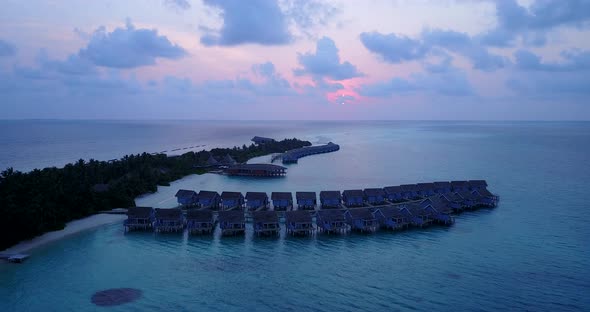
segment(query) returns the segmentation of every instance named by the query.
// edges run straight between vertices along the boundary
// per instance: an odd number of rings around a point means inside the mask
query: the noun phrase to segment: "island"
[[[21,241],[30,239],[47,232],[63,229],[68,222],[86,217],[99,212],[121,207],[134,207],[136,197],[146,193],[154,193],[159,185],[168,186],[171,182],[192,174],[201,174],[244,163],[255,157],[285,152],[290,150],[311,146],[310,142],[294,138],[279,141],[271,140],[260,140],[247,146],[228,148],[215,148],[208,151],[188,152],[181,155],[171,156],[162,153],[129,155],[117,160],[102,161],[91,159],[87,161],[81,159],[62,168],[52,167],[26,172],[22,172],[9,168],[0,173],[0,215],[0,251]]]

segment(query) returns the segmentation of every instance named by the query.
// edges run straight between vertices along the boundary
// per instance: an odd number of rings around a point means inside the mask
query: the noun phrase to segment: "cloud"
[[[511,90],[521,95],[537,97],[555,98],[561,95],[586,96],[590,95],[590,51],[586,51],[575,49],[560,52],[561,60],[558,62],[545,62],[542,57],[528,50],[519,50],[514,53],[516,71],[513,72],[513,76],[506,81],[506,86]]]
[[[506,66],[509,62],[507,58],[489,53],[487,49],[469,35],[465,33],[454,31],[436,29],[424,30],[422,34],[422,39],[427,47],[439,47],[466,57],[472,62],[474,69],[478,69],[484,71],[492,71]]]
[[[391,63],[400,63],[406,61],[416,60],[425,58],[431,48],[426,46],[419,40],[415,40],[403,35],[389,34],[383,34],[376,32],[366,32],[360,34],[361,41],[368,50],[380,56],[385,61]]]
[[[165,5],[170,8],[177,10],[187,10],[191,8],[191,4],[186,0],[164,0],[164,5]]]
[[[341,62],[338,52],[339,52],[333,40],[327,37],[323,37],[317,41],[315,53],[309,52],[302,54],[298,54],[298,61],[302,68],[296,69],[294,71],[295,75],[310,75],[316,77],[326,77],[335,80],[343,80],[361,76],[363,76],[354,65],[347,61]]]
[[[290,83],[279,74],[276,70],[274,64],[270,62],[260,64],[256,64],[252,66],[253,72],[263,79],[263,83],[259,85],[253,84],[250,89],[259,95],[275,96],[292,95],[296,93],[292,88]]]
[[[202,36],[200,40],[203,45],[210,46],[216,45],[225,46],[233,46],[243,44],[278,45],[286,44],[292,41],[292,36],[288,29],[288,22],[287,18],[280,8],[277,2],[272,0],[251,0],[247,1],[235,0],[203,0],[206,5],[218,8],[222,11],[221,16],[223,20],[223,24],[220,29],[216,30],[211,29]],[[203,30],[208,27],[202,27]]]
[[[511,90],[521,95],[536,97],[544,99],[554,99],[559,102],[561,100],[560,96],[565,95],[586,97],[590,95],[590,74],[587,72],[580,73],[574,72],[567,72],[556,75],[548,72],[543,72],[535,75],[520,76],[511,78],[506,81],[506,86]]]
[[[159,35],[157,29],[137,29],[128,21],[125,28],[117,28],[111,32],[107,32],[104,27],[100,27],[93,33],[87,46],[79,51],[79,56],[89,61],[98,66],[114,68],[132,68],[155,64],[157,58],[178,59],[188,54],[181,46],[171,43],[166,36]]]
[[[361,33],[360,38],[364,46],[370,51],[380,56],[382,60],[391,63],[401,63],[406,61],[423,60],[431,56],[449,53],[455,53],[463,56],[470,60],[474,69],[485,71],[492,71],[506,66],[509,62],[507,58],[489,53],[489,51],[470,36],[465,33],[447,30],[433,29],[425,29],[417,40],[402,35],[390,34],[382,34],[377,32]]]
[[[305,35],[309,38],[314,37],[312,31],[319,26],[325,26],[336,16],[340,13],[340,10],[328,2],[327,1],[309,0],[282,0],[280,3],[284,13],[294,26]]]
[[[547,41],[546,36],[547,32],[557,27],[576,27],[578,28],[587,27],[590,20],[590,1],[584,0],[538,0],[532,3],[528,9],[520,5],[514,0],[502,0],[494,2],[496,7],[497,26],[493,29],[479,36],[482,43],[487,45],[505,47],[513,45],[516,38],[520,36],[526,45],[540,46],[545,45]]]
[[[15,55],[16,53],[16,47],[12,44],[8,42],[1,39],[0,40],[0,57],[11,56]]]
[[[561,52],[561,56],[564,62],[558,63],[549,63],[543,62],[541,57],[527,50],[517,50],[514,54],[516,62],[516,68],[527,71],[548,71],[552,72],[569,71],[586,71],[590,69],[590,51],[572,50]]]
[[[450,69],[443,72],[433,73],[435,72],[415,74],[407,79],[396,77],[388,81],[371,84],[362,85],[359,91],[361,95],[372,97],[390,97],[394,95],[406,95],[426,92],[434,95],[453,96],[464,96],[473,95],[474,91],[464,72],[457,69]]]

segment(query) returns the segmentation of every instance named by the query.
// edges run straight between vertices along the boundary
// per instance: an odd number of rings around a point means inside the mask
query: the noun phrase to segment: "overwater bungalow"
[[[435,188],[434,183],[418,183],[416,186],[418,195],[422,197],[425,197],[430,196],[435,194]]]
[[[246,202],[246,206],[248,210],[252,210],[267,209],[269,204],[268,196],[267,193],[263,192],[247,192],[245,198]]]
[[[488,186],[486,181],[484,180],[469,180],[468,182],[470,191],[475,191],[483,189],[486,189],[487,187]]]
[[[444,182],[434,182],[435,193],[440,194],[450,193],[452,190],[452,188],[450,182],[446,181]]]
[[[358,189],[359,190],[344,190],[342,193],[342,200],[344,204],[348,207],[360,207],[364,206],[364,194],[362,190]]]
[[[394,230],[401,229],[408,227],[410,223],[412,216],[410,212],[406,207],[392,206],[379,207],[379,208],[375,210],[374,214],[377,220],[381,226],[385,228]]]
[[[256,144],[260,145],[261,144],[268,143],[276,141],[275,140],[271,138],[256,136],[255,136],[250,140],[252,141]]]
[[[449,225],[455,222],[451,216],[453,209],[452,209],[447,201],[437,196],[432,196],[421,201],[420,206],[425,209],[431,206],[434,210],[432,216],[432,221],[440,224]]]
[[[312,219],[310,212],[301,210],[295,211],[287,211],[285,214],[285,222],[287,234],[288,233],[295,235],[301,234],[306,235],[312,234],[316,230],[313,226]]]
[[[479,205],[489,207],[493,207],[497,206],[498,196],[493,194],[486,189],[488,188],[482,188],[484,189],[480,189],[473,191],[475,194],[479,195]]]
[[[417,185],[415,184],[405,184],[400,186],[402,190],[402,195],[403,199],[409,200],[416,199],[420,197],[418,194],[417,189]]]
[[[448,192],[448,193],[439,194],[439,197],[447,202],[449,207],[455,212],[458,213],[458,212],[462,212],[464,208],[463,202],[463,198],[456,193],[452,192]]]
[[[469,183],[466,181],[451,181],[451,187],[453,192],[469,191]]]
[[[344,211],[339,209],[335,209],[331,210],[318,210],[316,217],[316,223],[319,229],[328,233],[342,233],[348,231],[348,224],[346,223],[346,219],[344,215]]]
[[[286,168],[281,166],[270,164],[238,164],[225,169],[225,173],[229,175],[236,176],[242,176],[265,177],[278,177],[286,175]]]
[[[234,210],[230,211],[220,211],[218,216],[218,220],[222,235],[236,235],[245,233],[245,216],[243,211],[239,210]]]
[[[150,230],[153,228],[153,224],[155,220],[154,213],[154,209],[151,207],[130,207],[127,211],[127,218],[124,222],[125,231],[144,230]]]
[[[208,234],[212,233],[214,229],[215,221],[212,210],[207,209],[188,209],[187,214],[186,221],[188,233],[191,234]]]
[[[183,231],[184,227],[185,219],[181,209],[179,208],[166,209],[156,208],[155,211],[155,220],[154,227],[157,232],[176,232]]]
[[[427,226],[431,224],[433,220],[433,218],[436,213],[435,209],[430,205],[423,207],[418,203],[410,203],[405,205],[412,215],[411,222],[412,225],[422,227]]]
[[[244,196],[239,192],[233,192],[223,191],[220,196],[221,200],[221,204],[222,210],[233,210],[235,209],[240,210],[243,208],[244,202]]]
[[[252,213],[254,233],[258,235],[270,236],[271,235],[278,235],[280,231],[279,220],[277,213],[274,211],[256,211]]]
[[[340,208],[341,206],[341,195],[340,191],[321,191],[320,194],[320,200],[322,208]]]
[[[383,189],[379,188],[369,188],[364,190],[364,196],[366,200],[367,203],[373,205],[380,205],[385,203],[386,195],[385,191]]]
[[[296,192],[296,202],[297,200],[298,209],[309,210],[314,210],[317,204],[317,197],[315,192]]]
[[[212,191],[203,191],[203,190],[199,192],[198,197],[198,206],[202,208],[208,208],[213,210],[217,210],[219,207],[220,201],[220,197],[219,193]]]
[[[460,191],[456,193],[462,198],[463,207],[466,209],[473,209],[477,207],[480,200],[480,199],[476,192],[474,194],[470,191]]]
[[[391,202],[400,202],[404,200],[403,193],[401,186],[389,186],[384,188],[386,195],[387,200]]]
[[[194,206],[198,204],[198,195],[195,191],[191,190],[179,189],[175,195],[177,199],[178,204],[181,206],[189,207]]]
[[[293,207],[293,200],[292,193],[290,192],[272,192],[271,194],[271,198],[273,205],[275,211],[281,210],[285,211],[287,210],[291,210]]]
[[[352,230],[363,232],[375,232],[379,226],[379,224],[373,213],[369,208],[358,208],[356,209],[348,209],[345,213],[345,217]]]

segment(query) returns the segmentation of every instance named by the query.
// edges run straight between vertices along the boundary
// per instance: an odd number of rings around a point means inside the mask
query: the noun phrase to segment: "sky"
[[[0,119],[152,119],[279,120],[590,120],[590,0],[325,0],[92,0],[4,0],[0,12]]]

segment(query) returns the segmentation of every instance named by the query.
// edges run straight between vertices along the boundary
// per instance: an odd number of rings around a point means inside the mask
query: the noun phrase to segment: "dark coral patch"
[[[91,300],[95,305],[100,306],[112,306],[119,305],[137,300],[142,297],[142,291],[138,289],[130,288],[114,288],[97,292],[92,296]]]

